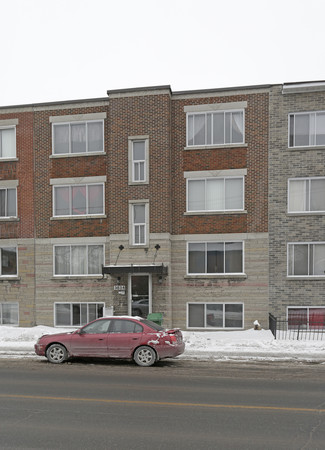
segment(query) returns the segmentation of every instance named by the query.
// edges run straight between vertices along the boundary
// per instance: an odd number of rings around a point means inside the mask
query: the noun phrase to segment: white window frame
[[[145,248],[149,246],[149,200],[133,200],[129,201],[129,242],[130,246],[135,247],[145,247]],[[134,207],[143,205],[145,210],[145,222],[134,224]],[[138,243],[135,242],[136,234],[136,229],[143,226],[144,230],[144,242]]]
[[[187,212],[191,213],[198,212],[207,212],[205,213],[213,212],[217,212],[240,211],[244,211],[245,187],[245,181],[244,176],[230,176],[226,177],[215,177],[195,178],[187,178],[186,193],[186,198]],[[224,201],[225,209],[209,209],[206,207],[207,199],[207,192],[206,188],[208,180],[223,180],[224,190],[223,188]],[[242,208],[236,209],[229,208],[228,210],[226,207],[226,186],[227,180],[235,180],[240,178],[242,181]],[[204,181],[205,185],[204,201],[205,205],[205,209],[189,209],[189,183],[194,181]]]
[[[19,326],[19,303],[17,302],[0,302],[0,326]],[[3,323],[3,307],[9,305],[14,306],[16,307],[17,321],[10,323]]]
[[[324,147],[325,144],[316,144],[317,135],[316,124],[316,118],[318,114],[325,114],[325,110],[321,111],[311,111],[291,113],[288,114],[288,148]],[[295,118],[302,115],[309,115],[309,144],[301,145],[295,145],[296,134],[295,131],[296,126],[296,122]],[[291,127],[293,134],[293,141],[291,144]],[[293,117],[293,123],[291,122]]]
[[[75,121],[67,122],[69,121],[56,122],[56,121],[52,123],[52,155],[57,157],[64,156],[72,156],[93,155],[100,154],[104,153],[105,144],[104,137],[104,119],[94,119],[92,120],[85,120]],[[71,127],[74,125],[80,125],[84,123],[86,130],[86,148],[85,152],[72,152],[72,148]],[[88,146],[89,145],[88,140],[88,124],[92,124],[95,123],[102,123],[102,140],[103,146],[101,150],[93,151],[89,151]],[[63,125],[69,127],[69,136],[68,140],[69,148],[68,152],[64,153],[56,153],[55,150],[55,130],[54,132],[56,126],[61,126]]]
[[[18,275],[18,249],[16,245],[1,245],[0,248],[0,278],[16,278]],[[5,249],[15,249],[16,259],[16,273],[14,274],[3,274],[2,271],[2,263],[3,253],[2,255],[3,250],[7,250]]]
[[[77,301],[73,302],[55,302],[54,305],[54,326],[57,327],[63,327],[61,328],[67,327],[71,328],[72,327],[80,327],[85,325],[91,321],[101,317],[105,317],[105,303],[103,302],[80,302]],[[58,304],[59,305],[69,305],[70,307],[70,325],[61,325],[57,323],[57,315],[56,313]],[[87,318],[85,322],[86,323],[74,324],[73,323],[73,305],[86,305],[87,307],[87,313],[86,311]],[[90,319],[89,309],[89,305],[96,305],[96,310],[95,319],[91,318]],[[103,314],[102,316],[98,315],[98,306],[101,305],[103,309]]]
[[[301,214],[306,214],[325,213],[325,209],[323,210],[314,210],[310,209],[311,207],[311,200],[312,192],[311,187],[312,181],[323,180],[325,181],[325,177],[306,177],[304,178],[292,178],[288,179],[288,213]],[[304,204],[304,210],[290,210],[290,182],[299,182],[304,183],[304,196],[303,200]],[[325,196],[325,191],[324,194]]]
[[[204,146],[209,147],[231,146],[242,145],[245,143],[245,109],[226,109],[224,110],[219,110],[197,111],[199,112],[191,111],[187,112],[186,123],[186,146],[189,148],[196,147],[200,147]],[[205,136],[204,143],[196,144],[197,143],[189,144],[189,122],[190,118],[195,116],[202,116],[204,120]],[[231,133],[232,127],[229,129],[230,134],[227,138],[226,133],[226,115],[231,115],[235,113],[242,113],[242,128],[243,126],[242,140],[239,142],[233,142]],[[217,143],[213,143],[213,118],[213,114],[217,114],[224,114],[224,121],[223,142]],[[208,119],[208,114],[212,115],[211,120],[211,135],[209,140],[208,138],[208,129],[207,125]],[[210,139],[212,143],[208,143]]]
[[[15,182],[10,182],[3,184],[0,181],[0,191],[2,190],[6,191],[5,196],[5,214],[4,216],[0,216],[0,220],[3,219],[9,219],[16,218],[18,217],[17,208],[17,186],[18,182],[13,181]],[[8,190],[14,190],[15,192],[15,215],[8,215]]]
[[[228,240],[226,241],[191,241],[187,242],[187,275],[190,276],[236,276],[245,275],[245,270],[244,263],[245,259],[244,255],[245,255],[244,241]],[[224,248],[224,259],[223,264],[225,270],[226,264],[226,253],[225,248],[226,244],[231,244],[233,243],[238,244],[239,242],[242,246],[242,272],[206,272],[208,271],[202,272],[189,272],[189,249],[191,244],[205,244],[205,269],[207,269],[207,259],[208,251],[207,253],[208,244],[223,244]]]
[[[311,278],[309,279],[318,278],[325,278],[325,271],[323,275],[318,274],[314,275],[315,274],[309,274],[311,267],[313,272],[314,272],[315,261],[310,258],[314,256],[314,246],[321,245],[325,245],[325,242],[289,242],[287,245],[287,277],[294,278]],[[294,273],[294,249],[292,253],[290,251],[290,246],[301,246],[303,245],[307,245],[307,262],[308,274],[297,274],[299,275],[290,274],[290,269],[292,266],[292,270]],[[291,262],[290,260],[291,257]]]
[[[128,138],[128,149],[129,171],[129,185],[149,184],[149,135],[144,136],[132,136]],[[138,142],[144,142],[145,156],[143,160],[134,160],[133,153],[134,148],[134,144]],[[136,179],[135,174],[135,167],[141,163],[144,167],[144,174],[143,179]]]
[[[219,330],[223,329],[228,330],[235,330],[244,329],[244,320],[245,318],[244,303],[238,302],[239,303],[233,302],[221,302],[208,301],[204,302],[187,302],[187,323],[186,325],[188,329],[193,329],[212,330],[219,329]],[[226,327],[226,315],[225,313],[226,305],[241,305],[242,309],[242,327]],[[223,323],[222,327],[212,326],[207,326],[206,316],[207,318],[206,309],[207,305],[223,305],[223,312],[222,310],[223,318],[222,316]],[[198,327],[190,326],[190,319],[189,314],[191,305],[204,305],[204,327]]]
[[[103,216],[105,215],[105,185],[102,181],[97,183],[95,182],[93,183],[71,184],[59,184],[53,185],[52,199],[53,209],[53,217],[57,218],[60,217],[78,218]],[[86,214],[72,214],[72,189],[78,187],[86,187]],[[90,186],[102,186],[103,196],[103,211],[100,213],[89,213],[89,194],[88,194]],[[69,188],[69,214],[64,215],[56,214],[55,190],[58,188]]]
[[[290,324],[289,323],[289,310],[298,309],[303,309],[307,310],[307,327],[305,328],[301,328],[302,331],[307,331],[314,330],[314,328],[310,327],[310,309],[320,309],[325,310],[325,306],[311,305],[307,306],[303,305],[299,306],[288,306],[287,309],[287,319],[288,329],[293,330],[297,330],[298,326],[297,328],[291,327],[289,329]],[[324,323],[324,327],[325,329],[325,325]],[[316,329],[317,331],[317,326]]]
[[[16,134],[16,125],[1,125],[2,120],[1,122],[0,120],[0,161],[7,160],[16,159],[17,155],[17,151]],[[10,130],[8,129],[12,129],[14,134],[13,138],[14,140],[14,154],[9,156],[2,156],[2,144],[1,140],[2,140],[1,136],[1,132],[5,130]],[[14,120],[15,123],[18,123],[18,121]]]
[[[89,273],[88,266],[88,248],[92,246],[102,246],[102,254],[103,260],[100,269],[105,263],[105,246],[103,243],[99,243],[95,242],[91,243],[88,243],[81,244],[77,243],[73,244],[69,243],[63,244],[65,243],[55,244],[53,246],[53,276],[62,278],[63,277],[67,278],[80,277],[97,277],[102,276],[101,270],[97,273]],[[71,258],[71,247],[87,247],[86,273],[76,274],[72,273],[72,270],[71,270],[73,262]],[[55,274],[56,267],[55,263],[56,253],[56,247],[70,247],[70,255],[69,268],[70,266],[69,274]]]

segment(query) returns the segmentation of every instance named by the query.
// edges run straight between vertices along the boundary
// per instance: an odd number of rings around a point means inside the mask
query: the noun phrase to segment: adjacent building
[[[320,263],[323,248],[321,232],[321,210],[301,211],[298,199],[302,193],[322,187],[323,165],[319,130],[311,139],[312,145],[299,144],[305,137],[306,119],[322,130],[322,111],[325,107],[322,83],[307,85],[271,85],[197,91],[174,92],[167,86],[108,91],[106,98],[0,108],[0,324],[27,326],[38,324],[65,327],[78,326],[106,314],[147,316],[151,312],[163,313],[164,325],[190,330],[230,330],[251,328],[256,319],[267,329],[269,313],[290,315],[291,308],[303,308],[309,315],[312,308],[325,306],[321,295],[323,282]],[[314,257],[317,274],[296,274],[297,270],[305,270],[297,255],[301,251],[311,261]],[[322,195],[313,195],[308,205],[321,201]]]

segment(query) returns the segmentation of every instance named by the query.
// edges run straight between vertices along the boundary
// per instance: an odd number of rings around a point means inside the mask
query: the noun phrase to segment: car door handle
[[[102,338],[97,339],[100,341],[105,340]]]
[[[139,338],[138,337],[134,337],[134,338],[131,339],[133,340],[138,340]]]

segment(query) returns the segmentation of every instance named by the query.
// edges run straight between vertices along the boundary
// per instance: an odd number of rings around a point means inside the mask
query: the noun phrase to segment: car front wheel
[[[68,356],[68,354],[66,348],[60,344],[53,344],[47,349],[46,354],[46,356],[49,362],[56,364],[62,363],[67,360]]]
[[[154,350],[150,347],[144,346],[142,346],[137,349],[136,350],[134,354],[134,361],[140,366],[146,366],[146,367],[150,366],[154,364],[156,360],[156,354]]]

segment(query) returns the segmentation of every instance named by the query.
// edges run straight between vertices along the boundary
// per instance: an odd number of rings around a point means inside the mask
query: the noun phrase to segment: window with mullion
[[[205,242],[203,243],[188,243],[188,274],[237,274],[243,273],[243,242]]]
[[[86,324],[91,321],[103,317],[104,313],[104,303],[79,303],[56,303],[54,311],[55,319],[55,326],[81,326]]]
[[[244,112],[241,110],[237,111],[223,111],[204,113],[188,113],[187,118],[187,146],[220,145],[227,144],[244,143]]]
[[[325,212],[325,177],[318,177],[314,178],[289,179],[288,184],[288,212]]]
[[[66,186],[54,186],[54,216],[76,216],[89,215],[104,214],[104,184],[99,184],[72,185]]]
[[[53,123],[53,154],[57,155],[70,154],[80,154],[98,152],[104,152],[104,132],[103,121],[87,121],[85,122],[79,122],[57,123]]]
[[[133,244],[136,245],[141,245],[146,244],[146,217],[145,204],[134,204],[133,207]]]
[[[73,275],[100,275],[102,271],[102,266],[104,262],[104,250],[103,245],[90,245],[58,245],[54,246],[54,275],[66,276]]]
[[[7,276],[17,276],[18,272],[17,263],[17,248],[15,247],[2,247],[1,249],[0,247],[1,263],[0,269],[1,271],[0,276],[6,277]]]
[[[10,127],[6,128],[0,128],[0,159],[3,158],[3,159],[10,158],[15,158],[16,156],[16,131],[15,127]]]
[[[325,277],[325,245],[324,241],[319,243],[292,243],[288,244],[288,276],[304,276],[311,277],[315,276],[320,277]]]
[[[289,147],[302,147],[325,146],[325,111],[318,111],[316,112],[295,113],[289,114]]]
[[[242,211],[244,208],[244,177],[219,177],[217,178],[195,179],[187,179],[187,212],[214,211]]]
[[[146,140],[134,140],[132,143],[132,182],[142,182],[146,181]]]
[[[235,328],[243,328],[244,321],[243,314],[243,304],[239,303],[188,303],[187,308],[188,324],[188,328],[222,328],[226,329]]]
[[[16,217],[17,215],[17,211],[16,188],[0,188],[0,217]]]

